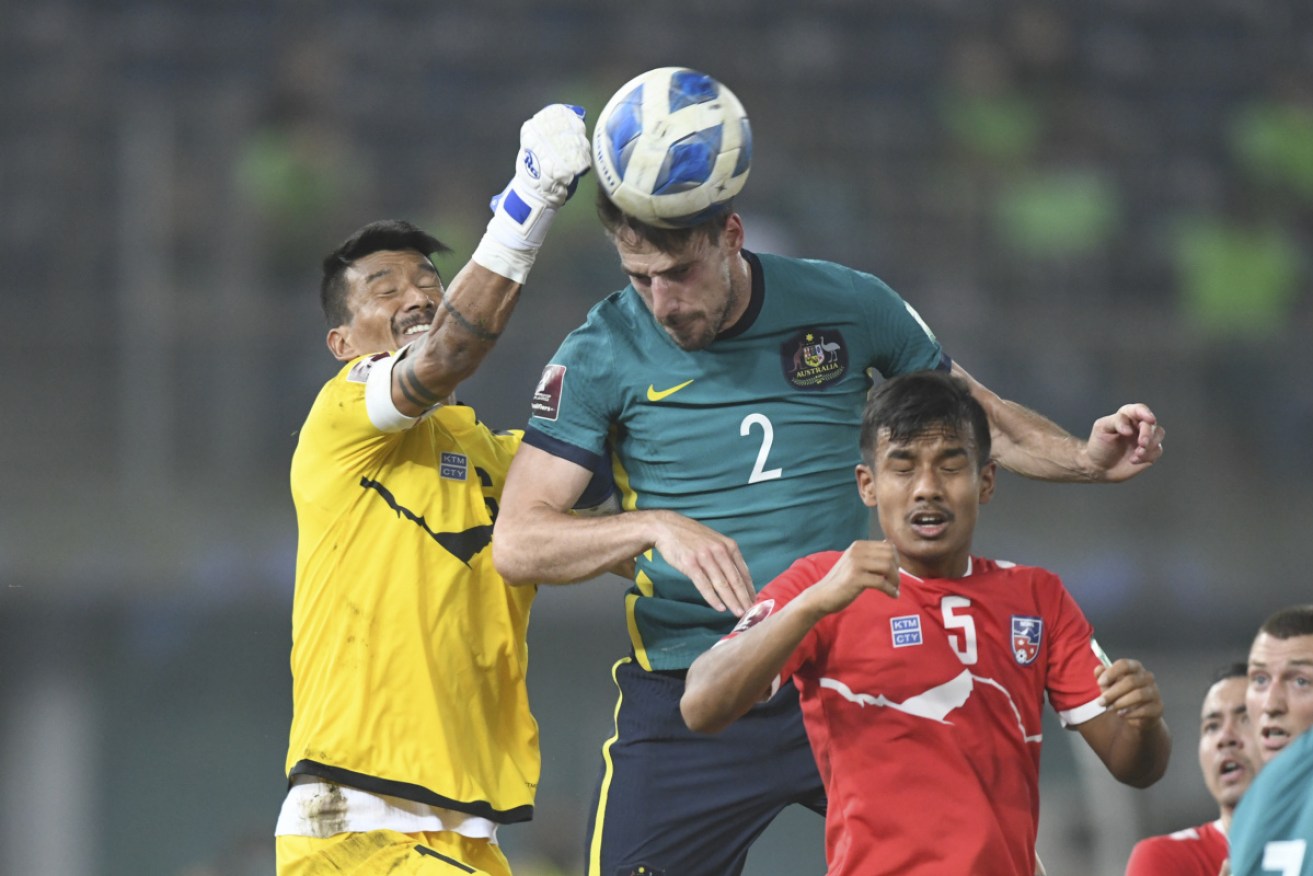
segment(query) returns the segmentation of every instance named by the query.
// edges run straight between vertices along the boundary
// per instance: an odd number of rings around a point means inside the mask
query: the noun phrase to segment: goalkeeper
[[[493,568],[488,542],[504,478],[520,435],[492,433],[452,393],[476,370],[506,325],[549,226],[590,161],[581,110],[553,104],[523,124],[515,178],[494,203],[494,215],[471,260],[445,287],[429,255],[447,247],[406,221],[381,221],[364,226],[324,260],[321,290],[330,353],[344,365],[324,386],[302,426],[290,471],[299,530],[292,626],[293,714],[286,765],[289,787],[276,827],[277,874],[510,874],[496,838],[499,826],[531,819],[540,766],[537,730],[525,690],[527,619],[535,588],[509,587]]]

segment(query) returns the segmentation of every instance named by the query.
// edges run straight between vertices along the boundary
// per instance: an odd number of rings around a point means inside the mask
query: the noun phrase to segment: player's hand
[[[495,210],[501,200],[512,195],[527,202],[534,201],[549,207],[560,208],[574,192],[579,178],[591,168],[590,146],[585,129],[583,108],[571,105],[554,104],[542,109],[522,125],[520,147],[517,157],[515,175],[507,189],[493,199],[491,207]]]
[[[658,527],[654,547],[671,566],[688,577],[709,605],[719,611],[729,611],[736,617],[741,616],[755,602],[756,594],[747,566],[735,541],[696,521],[673,512],[657,511]]]
[[[1095,420],[1086,448],[1090,467],[1098,479],[1108,482],[1118,482],[1126,480],[1145,470],[1162,456],[1165,430],[1157,424],[1156,416],[1145,404],[1134,403],[1123,405],[1116,413]]]
[[[553,104],[541,110],[522,125],[520,149],[517,155],[515,175],[505,189],[491,200],[493,215],[486,232],[472,256],[473,261],[493,272],[521,284],[525,282],[557,211],[573,193],[578,178],[590,168],[590,148],[584,125],[582,108],[564,104]]]
[[[1110,665],[1096,669],[1096,679],[1103,693],[1099,701],[1109,710],[1113,711],[1130,722],[1143,725],[1152,723],[1162,718],[1164,711],[1162,699],[1153,674],[1138,661],[1131,659],[1119,659]]]
[[[863,591],[875,589],[897,599],[899,592],[900,578],[898,553],[888,541],[860,540],[852,543],[827,574],[808,591],[808,599],[813,607],[827,615],[848,607]]]
[[[1218,873],[1218,876],[1231,876],[1231,870],[1229,862],[1229,857],[1223,861]]]

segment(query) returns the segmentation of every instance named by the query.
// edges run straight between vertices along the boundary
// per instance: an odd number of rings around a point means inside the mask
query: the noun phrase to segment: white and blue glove
[[[472,257],[473,261],[493,272],[523,285],[556,213],[574,192],[578,180],[590,167],[590,145],[583,120],[584,110],[580,107],[554,103],[540,111],[522,125],[515,176],[503,191],[492,199],[493,217]]]

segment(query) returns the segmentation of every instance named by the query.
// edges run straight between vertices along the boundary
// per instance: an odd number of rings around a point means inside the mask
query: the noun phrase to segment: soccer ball
[[[593,131],[593,165],[603,192],[622,212],[646,224],[666,228],[687,227],[699,223],[742,189],[749,174],[752,142],[749,121],[743,106],[728,88],[704,73],[681,67],[664,67],[640,74],[617,91],[599,115]]]

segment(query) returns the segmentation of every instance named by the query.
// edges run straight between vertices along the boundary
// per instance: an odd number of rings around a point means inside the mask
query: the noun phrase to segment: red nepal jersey
[[[960,873],[1032,876],[1039,809],[1038,776],[1045,695],[1066,725],[1080,724],[1104,712],[1094,671],[1101,663],[1090,625],[1057,576],[1042,569],[973,557],[966,577],[922,580],[904,572],[897,600],[877,591],[864,592],[846,609],[823,619],[808,633],[780,673],[799,688],[807,730],[829,797],[826,837],[829,876],[859,876]],[[828,572],[842,554],[828,551],[800,559],[764,589],[731,636],[768,617]]]
[[[1150,837],[1139,841],[1132,850],[1124,876],[1218,876],[1223,861],[1229,856],[1228,840],[1220,829],[1218,821],[1214,821],[1197,827],[1182,830],[1169,834]]]

